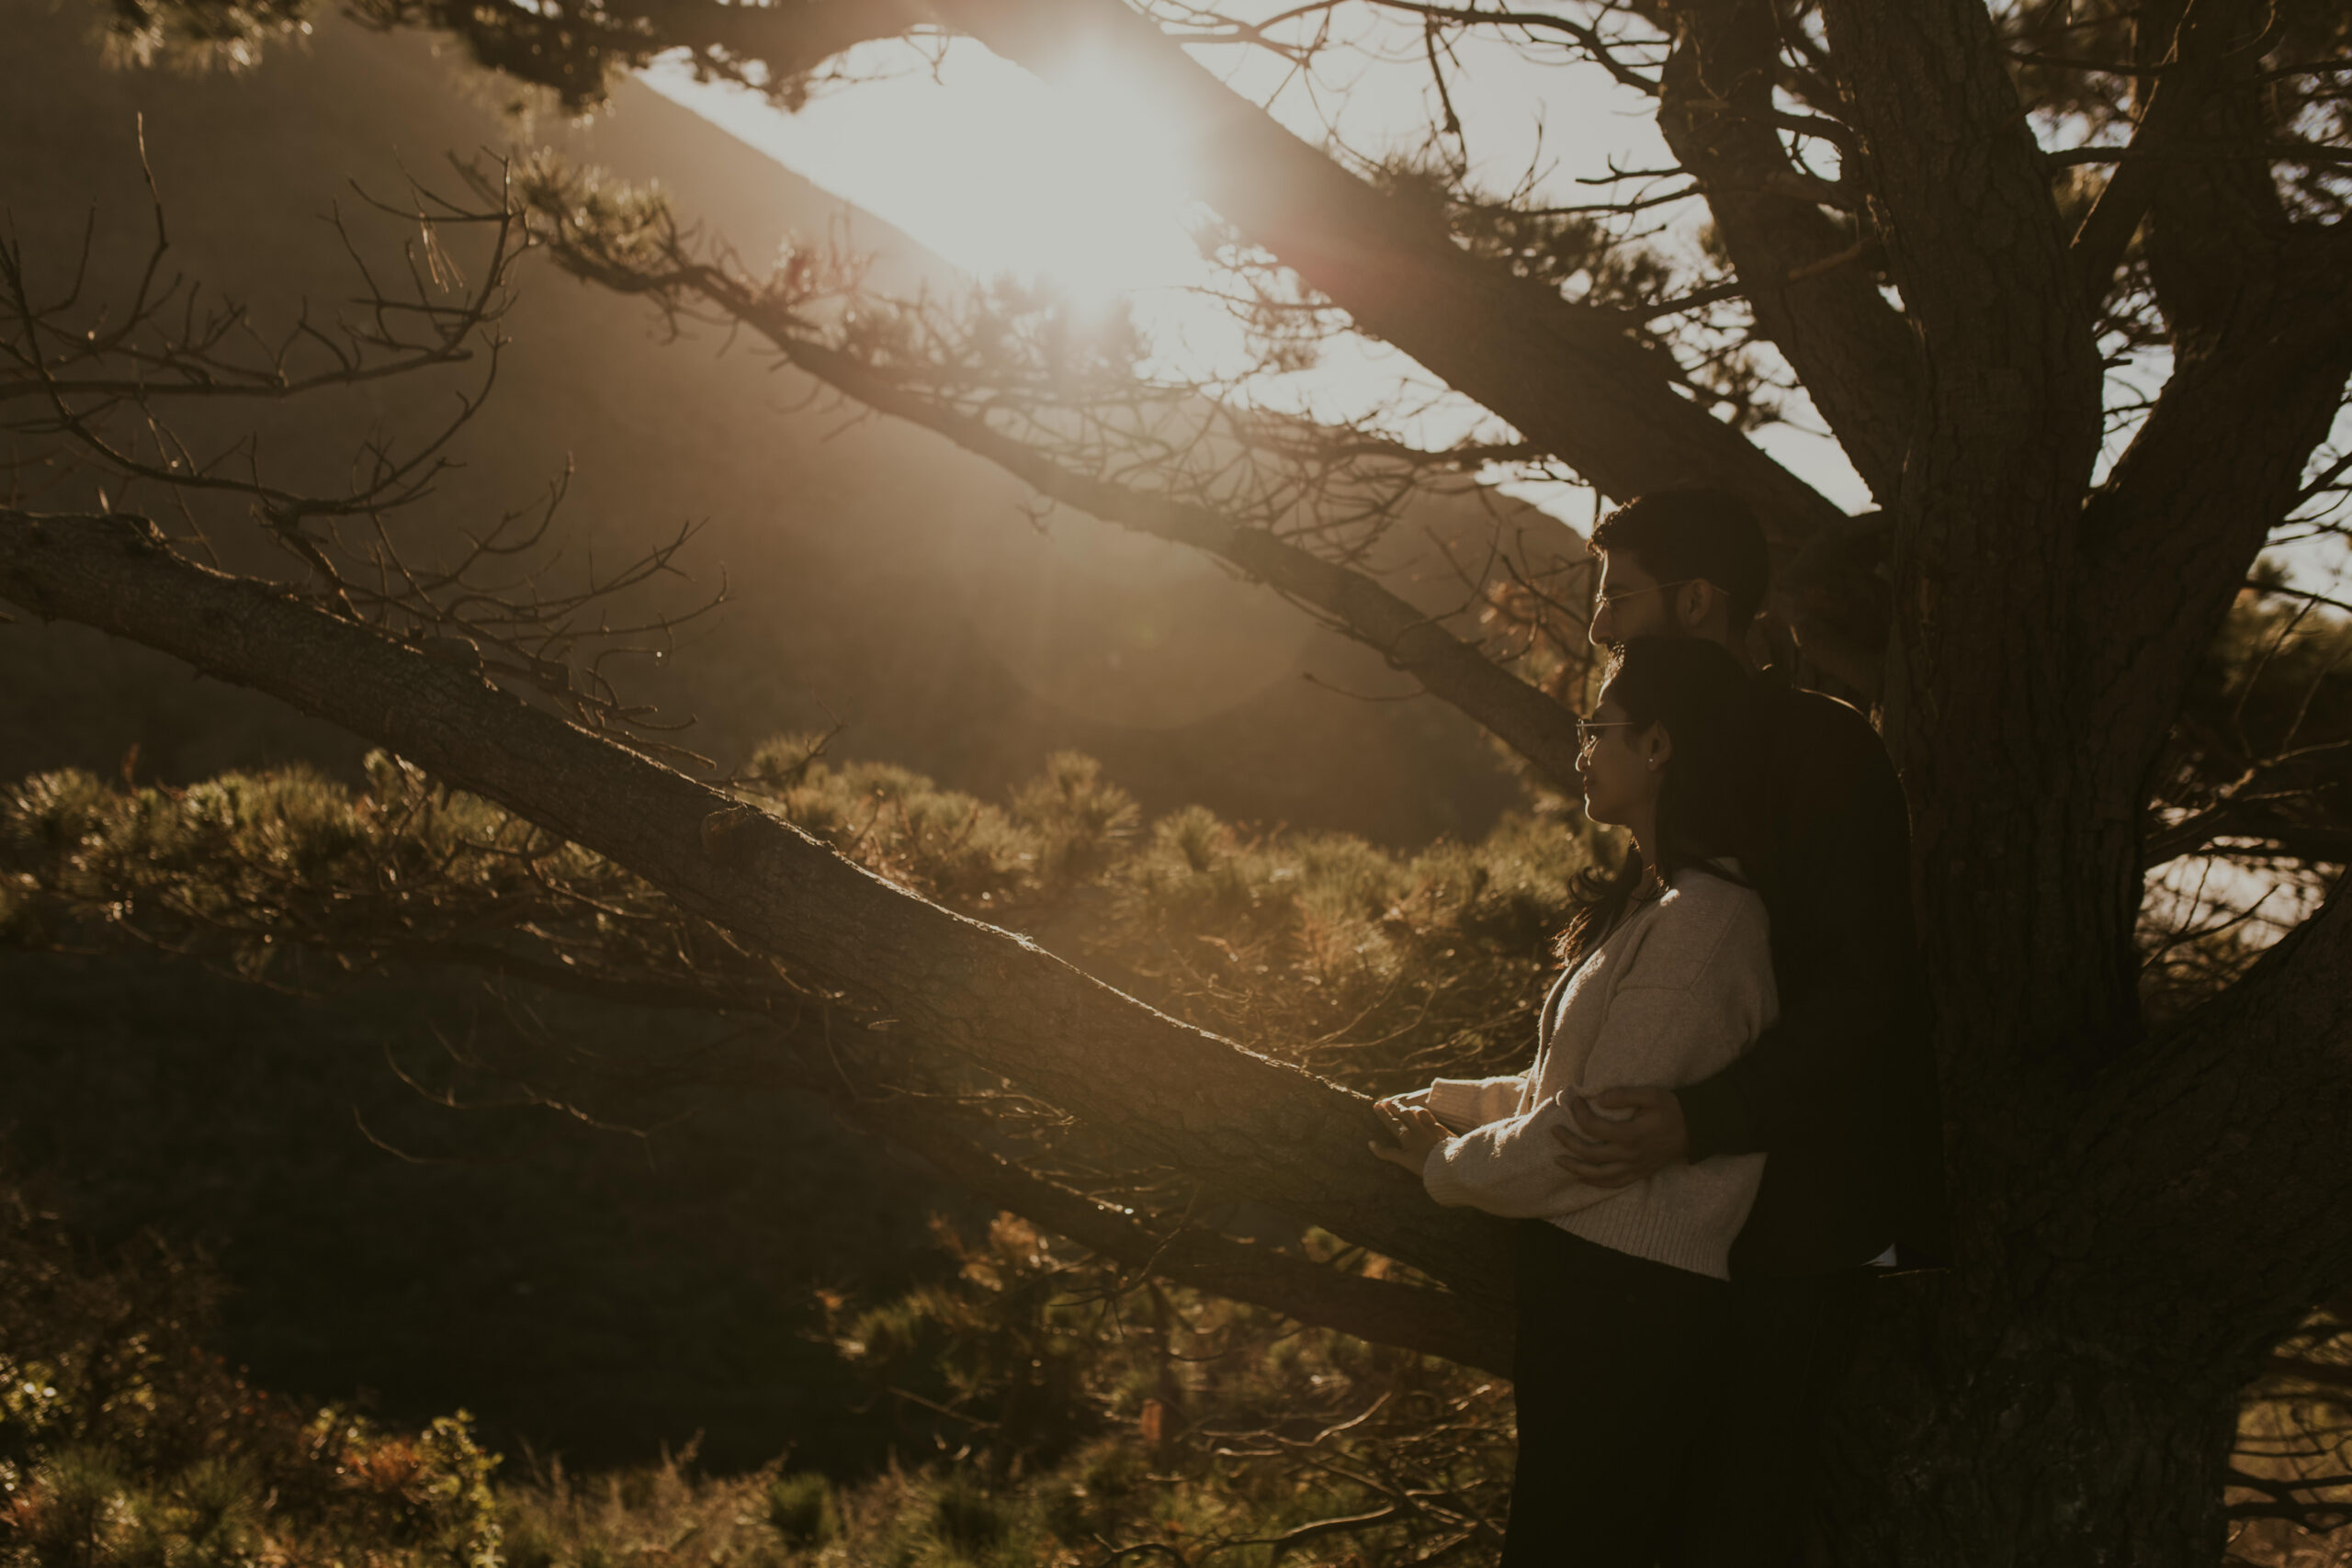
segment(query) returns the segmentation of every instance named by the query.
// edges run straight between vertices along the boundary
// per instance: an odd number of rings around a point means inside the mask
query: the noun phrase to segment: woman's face
[[[1578,753],[1577,771],[1583,788],[1587,818],[1604,824],[1626,825],[1645,816],[1657,798],[1669,742],[1661,725],[1638,729],[1607,692],[1588,724],[1588,737]]]

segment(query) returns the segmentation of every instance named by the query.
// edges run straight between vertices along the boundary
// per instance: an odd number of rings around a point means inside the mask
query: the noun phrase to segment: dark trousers
[[[1878,1269],[1864,1268],[1805,1278],[1735,1280],[1732,1286],[1725,1381],[1711,1423],[1690,1455],[1676,1512],[1680,1561],[1694,1568],[1796,1568],[1806,1560],[1827,1408],[1852,1365]]]
[[[1679,1562],[1676,1517],[1698,1444],[1713,1423],[1731,1331],[1731,1289],[1722,1281],[1597,1246],[1541,1220],[1517,1225],[1517,1335],[1514,1371],[1520,1441],[1502,1568],[1650,1568],[1657,1562]]]

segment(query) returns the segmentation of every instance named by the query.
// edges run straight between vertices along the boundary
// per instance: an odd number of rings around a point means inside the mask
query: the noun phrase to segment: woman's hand
[[[1368,1146],[1376,1156],[1419,1175],[1430,1153],[1445,1143],[1449,1135],[1427,1109],[1400,1098],[1376,1101],[1374,1107],[1396,1142],[1390,1146],[1372,1140]]]

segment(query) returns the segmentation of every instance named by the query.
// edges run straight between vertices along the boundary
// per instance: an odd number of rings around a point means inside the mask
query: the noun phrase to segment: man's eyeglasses
[[[1671,590],[1703,579],[1687,579],[1656,584],[1641,588],[1626,589],[1606,593],[1596,591],[1592,602],[1594,614],[1611,607],[1625,599]]]

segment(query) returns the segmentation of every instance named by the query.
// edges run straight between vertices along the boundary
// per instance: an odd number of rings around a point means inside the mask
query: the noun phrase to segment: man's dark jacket
[[[1750,874],[1768,904],[1781,1005],[1779,1022],[1716,1077],[1677,1091],[1690,1134],[1690,1159],[1760,1151],[1770,1154],[1757,1202],[1729,1257],[1734,1277],[1820,1274],[1864,1264],[1899,1242],[1905,1261],[1939,1261],[1946,1254],[1942,1201],[1942,1143],[1924,984],[1915,939],[1906,802],[1877,734],[1855,708],[1766,674],[1757,677],[1764,758],[1762,829]]]

